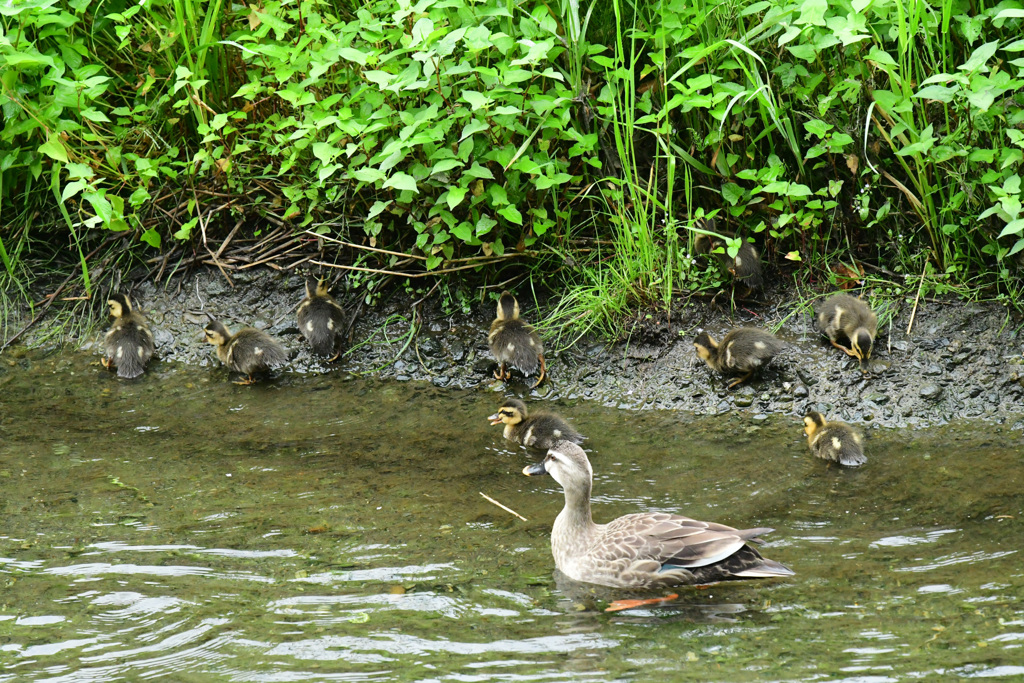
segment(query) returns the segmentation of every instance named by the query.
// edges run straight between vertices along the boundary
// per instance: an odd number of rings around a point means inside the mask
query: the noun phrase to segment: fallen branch
[[[521,515],[517,512],[506,506],[480,491],[481,496],[491,503],[506,511],[524,521],[528,521],[528,519]]]

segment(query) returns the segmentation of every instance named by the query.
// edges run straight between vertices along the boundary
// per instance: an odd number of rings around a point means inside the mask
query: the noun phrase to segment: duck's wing
[[[771,528],[759,528],[739,530],[724,525],[696,520],[687,517],[665,513],[639,513],[618,518],[605,527],[605,544],[612,552],[642,560],[651,560],[657,562],[663,567],[670,566],[691,569],[718,563],[740,550],[747,542],[760,542],[759,536],[771,532]]]

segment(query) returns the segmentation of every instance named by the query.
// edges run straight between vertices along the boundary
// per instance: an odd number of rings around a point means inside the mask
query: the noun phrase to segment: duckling
[[[286,352],[280,344],[264,332],[251,327],[244,327],[233,335],[222,323],[212,320],[204,329],[206,341],[216,346],[218,358],[232,370],[247,375],[247,379],[235,383],[242,384],[251,384],[255,382],[254,374],[270,370],[284,363],[287,359]]]
[[[751,327],[735,328],[727,333],[719,344],[706,331],[702,331],[693,342],[698,355],[711,369],[723,373],[746,373],[732,382],[727,387],[731,389],[749,379],[762,365],[766,364],[786,345],[767,331]]]
[[[866,363],[870,358],[877,329],[877,316],[863,301],[846,294],[836,294],[823,303],[816,313],[816,323],[819,330],[828,337],[832,345],[849,355],[859,359],[862,372],[867,372]],[[841,335],[845,336],[850,343],[849,349],[839,344],[836,339]]]
[[[332,362],[338,358],[340,351],[332,356],[336,345],[337,336],[343,324],[344,312],[342,308],[329,293],[326,277],[319,280],[309,276],[306,281],[306,298],[300,303],[297,314],[297,320],[300,331],[310,345],[314,353],[321,356],[331,356],[327,362]]]
[[[696,237],[694,245],[696,253],[714,256],[721,266],[729,272],[735,281],[745,286],[750,290],[761,288],[763,284],[763,279],[760,256],[756,248],[744,239],[735,257],[729,257],[725,240],[715,236],[700,233]],[[714,219],[702,218],[697,220],[696,227],[709,232],[716,232]]]
[[[517,399],[507,399],[496,413],[488,418],[492,425],[504,423],[503,437],[520,444],[546,450],[559,441],[568,441],[579,444],[583,442],[584,437],[562,418],[556,414],[548,412],[528,413],[525,403]]]
[[[867,459],[863,452],[861,435],[851,426],[842,422],[828,421],[818,412],[809,410],[803,419],[810,449],[815,456],[850,467],[857,467],[866,463]]]
[[[530,376],[539,370],[539,376],[533,387],[539,386],[546,376],[546,368],[543,345],[539,336],[533,326],[519,319],[519,305],[514,296],[508,291],[504,291],[499,299],[496,319],[492,322],[488,335],[488,341],[491,351],[499,366],[494,375],[496,379],[507,380],[511,377],[511,371],[508,366],[519,371],[525,376]]]
[[[114,293],[107,302],[110,314],[114,319],[113,324],[104,337],[105,356],[100,360],[104,367],[116,366],[118,377],[129,379],[141,376],[154,351],[154,337],[144,316],[139,311],[134,311],[129,298],[125,294]]]

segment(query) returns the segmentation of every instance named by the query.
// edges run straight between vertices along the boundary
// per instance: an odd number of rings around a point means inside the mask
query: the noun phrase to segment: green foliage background
[[[781,272],[830,276],[830,263],[859,259],[937,291],[1017,297],[1016,263],[1024,248],[1020,169],[1023,151],[1021,2],[991,5],[888,0],[710,3],[673,0],[582,4],[572,0],[296,0],[241,3],[201,0],[10,0],[0,3],[0,108],[5,116],[0,149],[0,251],[6,285],[31,281],[40,242],[74,253],[89,291],[88,249],[111,230],[134,235],[140,252],[198,239],[198,229],[224,232],[245,216],[252,231],[274,222],[416,256],[428,271],[488,273],[494,259],[517,254],[542,272],[567,261],[566,310],[583,307],[605,320],[638,302],[668,301],[682,288],[711,286],[715,277],[690,258],[688,234],[693,217],[714,212],[738,239],[753,236]]]

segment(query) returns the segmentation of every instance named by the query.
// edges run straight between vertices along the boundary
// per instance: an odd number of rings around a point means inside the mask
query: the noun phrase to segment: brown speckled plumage
[[[819,412],[809,410],[804,418],[805,430],[811,452],[817,457],[849,467],[857,467],[865,464],[867,459],[863,451],[862,437],[852,426],[841,422],[827,421]]]
[[[603,525],[594,523],[591,514],[592,469],[585,453],[578,445],[562,441],[550,449],[544,462],[523,469],[527,475],[550,474],[564,487],[565,505],[552,527],[551,545],[556,567],[570,579],[613,587],[650,588],[682,584],[699,584],[731,579],[779,577],[793,575],[792,571],[780,563],[764,558],[747,543],[760,542],[758,537],[771,531],[767,528],[739,530],[723,525],[660,512],[629,514]]]
[[[343,330],[344,312],[342,308],[329,293],[326,279],[320,280],[311,277],[306,280],[306,298],[300,303],[297,313],[297,321],[300,332],[309,344],[315,354],[335,358],[334,353],[338,335]]]
[[[221,322],[213,321],[205,327],[206,341],[215,345],[218,358],[232,370],[247,375],[249,383],[253,381],[253,375],[270,370],[285,363],[288,355],[280,344],[263,331],[246,326],[233,335]]]
[[[695,251],[700,254],[713,256],[725,270],[731,274],[735,282],[742,284],[751,289],[756,289],[763,286],[763,277],[760,256],[755,246],[744,239],[735,257],[729,257],[726,241],[714,235],[697,234],[694,245]],[[714,219],[702,218],[697,220],[696,227],[702,230],[724,234],[717,230]]]
[[[114,319],[113,324],[104,337],[104,356],[103,363],[105,367],[116,366],[118,377],[132,379],[142,375],[148,362],[152,356],[155,348],[154,338],[145,318],[140,312],[134,310],[128,297],[122,294],[113,294],[108,301],[110,312]]]
[[[492,424],[504,423],[503,437],[526,446],[547,450],[559,441],[564,440],[579,444],[585,438],[559,415],[549,412],[528,413],[525,403],[517,399],[507,399],[497,412],[488,418]]]
[[[818,330],[828,337],[833,346],[861,360],[863,370],[863,363],[870,359],[877,330],[877,315],[861,300],[846,294],[835,294],[822,304],[816,312],[816,323]],[[849,349],[839,344],[837,340],[843,337],[851,343]]]
[[[756,371],[765,365],[780,351],[784,348],[785,344],[769,332],[756,328],[744,327],[734,329],[727,333],[720,343],[715,341],[706,331],[702,331],[694,341],[696,351],[709,367],[716,371],[726,374],[741,374],[744,376],[730,383],[729,389],[746,380]]]
[[[542,341],[533,326],[519,319],[519,305],[514,296],[507,291],[502,293],[497,306],[497,318],[492,322],[488,335],[488,344],[493,355],[500,367],[495,374],[496,378],[506,380],[511,376],[510,368],[518,371],[527,377],[538,373],[537,387],[544,378],[546,373]]]

